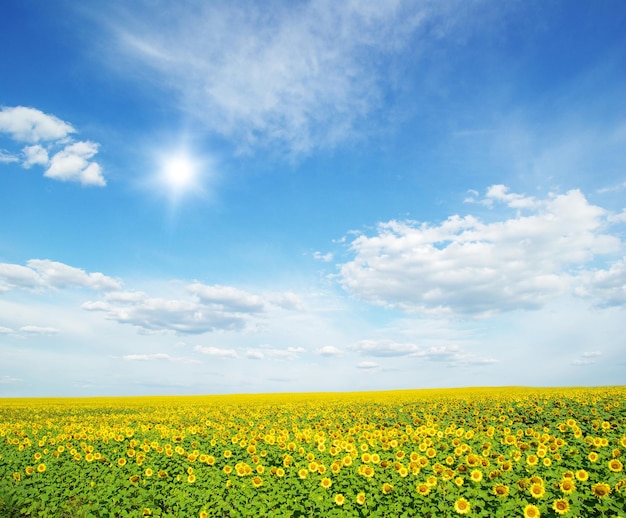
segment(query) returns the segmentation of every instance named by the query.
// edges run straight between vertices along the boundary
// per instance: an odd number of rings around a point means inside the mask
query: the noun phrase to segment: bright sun
[[[177,192],[181,192],[189,189],[193,187],[198,173],[198,168],[191,157],[185,154],[176,154],[166,159],[163,165],[163,179],[168,186]]]

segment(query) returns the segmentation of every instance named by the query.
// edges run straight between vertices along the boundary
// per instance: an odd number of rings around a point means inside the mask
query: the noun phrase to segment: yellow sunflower
[[[570,510],[570,506],[568,501],[564,499],[558,499],[553,502],[553,503],[552,507],[556,513],[561,515],[565,514]]]
[[[592,493],[596,496],[600,498],[602,498],[608,496],[611,492],[611,488],[609,484],[605,483],[597,483],[592,486]]]
[[[454,509],[456,513],[461,514],[468,514],[470,511],[471,507],[470,502],[469,502],[464,498],[460,498],[455,502],[454,507]]]

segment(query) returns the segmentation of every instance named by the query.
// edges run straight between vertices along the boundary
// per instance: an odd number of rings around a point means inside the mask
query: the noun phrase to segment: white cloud
[[[286,293],[270,295],[268,297],[268,301],[274,305],[286,310],[293,311],[303,311],[305,308],[305,304],[300,296],[292,292],[284,292]]]
[[[265,359],[265,358],[281,360],[288,360],[292,361],[297,359],[301,354],[306,352],[306,349],[299,347],[289,347],[281,349],[279,348],[273,348],[269,346],[262,346],[258,348],[249,348],[246,353],[246,356],[251,359]]]
[[[339,356],[344,355],[342,351],[336,347],[329,345],[320,348],[316,351],[318,355],[327,356]]]
[[[96,162],[91,160],[98,152],[99,144],[89,141],[82,141],[74,142],[70,135],[76,131],[71,125],[51,115],[46,114],[36,109],[19,106],[17,107],[5,107],[0,110],[0,131],[9,134],[16,142],[29,142],[33,144],[25,146],[21,149],[22,161],[22,167],[28,169],[35,165],[48,166],[43,176],[61,181],[75,181],[83,185],[98,186],[106,185],[101,166]],[[0,163],[6,163],[20,161],[17,155],[0,150]],[[38,142],[48,142],[46,149]],[[49,153],[57,150],[50,159]]]
[[[261,350],[249,349],[248,349],[246,353],[246,357],[250,359],[256,360],[260,360],[264,358],[264,354]]]
[[[61,330],[51,327],[46,327],[34,326],[24,326],[20,328],[20,331],[27,334],[36,335],[53,335],[58,334]]]
[[[0,326],[0,335],[5,334],[3,335],[13,334],[13,330],[9,328]]]
[[[75,129],[68,123],[52,115],[46,114],[37,109],[21,106],[14,107],[3,107],[0,111],[0,132],[8,133],[15,141],[35,143],[42,141],[49,141],[62,139],[66,138],[69,134],[75,133]]]
[[[406,356],[417,353],[421,350],[419,346],[412,344],[404,344],[395,342],[391,340],[363,340],[349,347],[352,350],[367,356],[383,357]]]
[[[608,269],[598,269],[582,272],[580,276],[581,280],[579,285],[574,292],[578,295],[587,298],[591,298],[598,306],[603,307],[626,305],[626,258],[612,264]]]
[[[8,263],[0,263],[0,292],[15,289],[27,289],[34,290],[39,289],[83,287],[96,291],[106,291],[122,289],[120,281],[97,272],[93,273],[88,273],[81,269],[70,266],[63,263],[47,260],[32,259],[27,262],[27,266]]]
[[[248,321],[247,315],[219,310],[192,300],[184,300],[157,298],[146,296],[139,300],[112,303],[107,301],[87,301],[81,307],[86,311],[103,311],[106,318],[123,324],[129,324],[150,332],[172,331],[177,333],[190,334],[198,334],[220,330],[240,330],[244,328]]]
[[[23,148],[22,152],[24,156],[24,160],[22,164],[23,168],[29,168],[36,164],[45,166],[49,163],[49,158],[47,150],[40,145],[38,143],[37,145],[27,146]]]
[[[436,314],[457,313],[475,315],[486,315],[507,310],[540,308],[548,301],[572,289],[581,278],[577,270],[599,256],[619,253],[623,246],[619,238],[606,232],[609,213],[600,207],[590,204],[579,190],[574,190],[541,200],[510,193],[503,186],[491,186],[485,200],[501,203],[516,211],[514,216],[490,223],[484,223],[474,216],[452,216],[440,224],[391,221],[379,224],[377,234],[373,236],[359,235],[349,246],[356,257],[340,267],[339,281],[346,290],[369,302],[405,310]],[[618,263],[610,275],[617,284],[622,275],[622,266]]]
[[[99,144],[88,141],[82,141],[67,145],[63,149],[52,156],[48,169],[45,171],[44,176],[57,180],[64,181],[77,181],[84,185],[105,186],[106,184],[99,163],[89,161],[98,151]]]
[[[231,286],[215,285],[211,286],[195,282],[185,286],[186,293],[190,294],[192,298],[172,298],[152,297],[141,291],[128,292],[114,291],[106,294],[103,300],[85,302],[82,306],[83,310],[104,312],[107,319],[136,326],[147,332],[162,332],[171,331],[184,334],[200,334],[218,330],[231,331],[241,331],[256,319],[264,317],[269,304],[280,305],[289,309],[300,304],[299,296],[291,293],[281,294],[272,294],[262,297]]]
[[[264,301],[259,296],[253,295],[233,287],[217,285],[210,286],[199,283],[193,283],[187,287],[189,292],[193,294],[204,304],[211,306],[218,307],[224,311],[248,313],[259,313],[264,311]]]
[[[379,367],[379,364],[378,364],[374,362],[366,361],[362,361],[364,362],[359,362],[356,366],[357,368],[367,370],[375,369]]]
[[[315,251],[313,255],[314,258],[323,262],[330,262],[333,260],[334,256],[332,252],[329,252],[325,254],[321,253],[323,252]]]
[[[228,349],[209,346],[209,347],[197,345],[194,347],[194,351],[201,353],[205,355],[222,359],[228,359],[237,358],[238,356],[234,349]]]

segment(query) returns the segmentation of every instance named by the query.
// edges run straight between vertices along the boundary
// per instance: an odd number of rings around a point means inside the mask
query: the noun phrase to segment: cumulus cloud
[[[101,166],[96,162],[91,160],[98,152],[99,144],[89,141],[74,142],[71,136],[77,131],[68,123],[54,116],[29,107],[18,106],[0,108],[0,131],[9,135],[15,142],[30,143],[21,149],[22,167],[28,169],[35,165],[46,167],[44,176],[55,180],[79,182],[83,185],[100,186],[106,185]],[[0,151],[0,162],[16,162],[20,160],[16,154]]]
[[[205,304],[221,308],[222,310],[229,311],[249,313],[260,313],[265,309],[263,300],[259,296],[253,295],[233,287],[217,285],[206,285],[199,283],[194,283],[188,286],[188,291],[196,296],[198,300]]]
[[[580,284],[575,291],[577,295],[594,300],[597,305],[602,307],[619,306],[626,305],[626,258],[613,263],[608,269],[598,269],[582,272]]]
[[[607,232],[609,212],[590,203],[578,189],[562,194],[552,194],[542,200],[508,192],[506,187],[498,185],[488,188],[484,201],[491,205],[499,204],[516,211],[513,216],[486,224],[474,216],[451,216],[440,224],[418,223],[411,221],[391,221],[379,224],[374,236],[360,235],[348,245],[355,258],[340,266],[339,281],[346,290],[367,301],[412,312],[479,315],[519,309],[539,309],[548,301],[575,288],[578,282],[585,279],[580,268],[598,257],[619,253],[623,246],[619,238]],[[600,295],[599,287],[601,277],[616,300],[621,300],[619,284],[623,278],[623,263],[617,263],[609,272],[599,273],[587,283],[595,285],[595,294]]]
[[[89,160],[98,152],[99,145],[89,141],[80,141],[66,146],[60,151],[53,155],[50,161],[48,169],[45,171],[44,176],[57,180],[64,181],[76,181],[84,185],[89,185],[102,186],[106,185],[101,169],[100,165]]]
[[[22,152],[24,156],[24,160],[22,164],[24,168],[29,168],[34,165],[38,164],[44,166],[48,164],[49,158],[47,150],[40,145],[38,143],[37,145],[27,146],[23,148]]]
[[[0,263],[0,292],[16,289],[38,290],[55,288],[61,289],[80,287],[97,291],[121,290],[121,281],[98,272],[88,273],[81,269],[70,266],[63,263],[49,260],[32,259],[27,262],[27,266],[8,263]]]
[[[228,349],[209,346],[209,347],[197,345],[194,347],[194,351],[195,351],[208,356],[223,359],[228,359],[237,358],[238,356],[234,349]]]
[[[370,370],[375,369],[379,367],[379,364],[369,361],[362,361],[364,362],[359,362],[356,366],[357,368],[366,370]]]
[[[3,107],[0,111],[0,132],[8,133],[14,140],[21,142],[36,143],[42,141],[60,140],[65,138],[76,131],[70,124],[52,115],[43,113],[39,110],[33,108],[21,106],[14,107]]]
[[[141,291],[114,291],[107,294],[103,300],[85,302],[82,306],[83,310],[104,312],[106,318],[120,323],[133,325],[147,332],[164,332],[171,331],[182,334],[201,334],[218,330],[229,331],[241,331],[256,319],[263,317],[272,300],[285,298],[293,300],[290,294],[272,294],[262,297],[231,286],[209,285],[195,282],[186,286],[185,291],[189,296],[181,298],[172,298],[153,297]]]
[[[0,326],[0,335],[5,334],[3,335],[13,334],[13,330],[10,328]]]
[[[320,348],[316,351],[318,355],[325,356],[340,356],[344,353],[341,350],[336,347],[329,345]]]
[[[263,352],[257,349],[248,349],[246,352],[246,356],[248,359],[259,360],[263,359],[265,357],[264,356]]]
[[[150,332],[172,331],[185,334],[199,334],[219,330],[240,330],[244,328],[248,320],[245,314],[227,312],[214,309],[193,300],[184,300],[157,298],[146,296],[139,300],[129,301],[88,301],[81,306],[84,310],[104,312],[106,318],[123,324],[129,324]]]

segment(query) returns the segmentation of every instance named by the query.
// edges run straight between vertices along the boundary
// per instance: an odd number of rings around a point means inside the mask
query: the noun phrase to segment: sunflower
[[[601,498],[605,497],[609,495],[611,491],[611,488],[609,484],[605,483],[597,483],[592,486],[592,493],[596,496],[600,498]]]
[[[570,494],[574,492],[576,488],[575,482],[571,479],[570,478],[566,478],[560,482],[559,486],[562,492],[566,494]]]
[[[538,507],[534,505],[530,504],[528,504],[524,509],[524,518],[539,518],[540,516],[540,511]]]
[[[187,482],[190,483],[190,484],[195,482],[196,480],[196,476],[193,474],[189,474],[187,478]]]
[[[473,482],[477,483],[483,480],[483,475],[482,471],[476,469],[471,471],[470,477]]]
[[[535,498],[539,498],[543,497],[545,493],[545,489],[543,485],[539,484],[532,484],[529,490],[531,495]]]
[[[40,474],[41,473],[45,472],[46,468],[46,465],[42,463],[37,466],[37,470]]]
[[[561,515],[565,514],[570,510],[570,506],[568,501],[564,499],[558,499],[553,502],[553,503],[552,507],[556,513]]]
[[[608,464],[609,470],[613,472],[621,472],[623,469],[623,465],[621,461],[617,459],[612,459]]]
[[[253,487],[257,488],[263,485],[263,480],[260,476],[256,476],[252,478],[252,483]]]
[[[320,486],[326,489],[330,488],[332,484],[332,480],[330,478],[326,477],[322,479],[320,483]]]
[[[199,514],[199,518],[208,518],[208,513],[205,511],[201,511]]]
[[[496,484],[493,488],[493,492],[496,496],[501,497],[505,497],[509,495],[509,487],[503,484]]]
[[[384,494],[386,495],[391,493],[393,491],[393,487],[392,485],[388,483],[384,483],[381,489],[383,493]]]
[[[576,471],[575,475],[576,479],[580,481],[584,481],[588,480],[589,476],[589,475],[587,471],[583,469],[580,469]]]
[[[298,474],[299,478],[304,479],[306,479],[308,475],[308,470],[303,468],[298,471]]]
[[[336,494],[334,498],[334,503],[339,506],[342,506],[345,502],[345,497],[342,495],[344,494]]]
[[[429,485],[425,483],[421,483],[417,485],[416,490],[421,496],[425,496],[429,494],[431,490]]]
[[[357,494],[356,499],[357,504],[362,505],[366,504],[365,503],[366,497],[365,493],[362,492]]]
[[[534,466],[538,463],[538,459],[537,455],[532,454],[527,457],[526,461],[529,466]]]
[[[120,467],[124,466],[127,462],[125,458],[119,458],[117,462],[118,466]]]
[[[592,463],[594,463],[598,461],[599,457],[598,453],[594,451],[589,453],[588,458]]]
[[[152,469],[150,468],[146,468],[145,473],[145,474],[147,477],[151,477],[153,474],[154,473]]]
[[[466,514],[470,512],[471,506],[469,502],[464,498],[460,498],[455,502],[454,507],[454,509],[456,513],[461,514]]]

